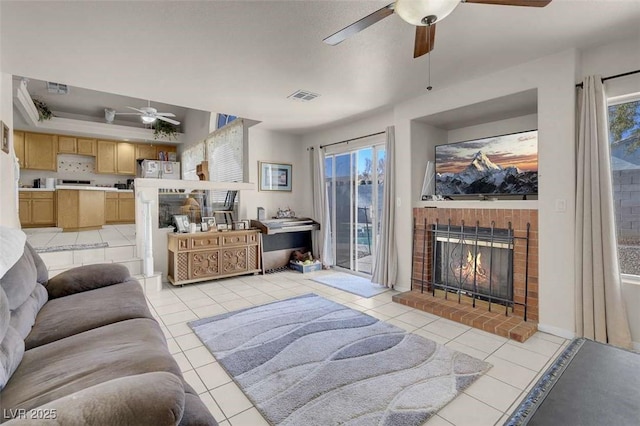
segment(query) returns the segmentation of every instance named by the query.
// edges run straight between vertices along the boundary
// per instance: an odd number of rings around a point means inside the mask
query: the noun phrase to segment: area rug
[[[421,425],[490,368],[490,364],[453,350],[347,307],[313,294],[292,298],[195,321],[188,323],[205,345],[267,420],[274,425],[324,426],[342,424],[357,426],[379,425],[396,426]]]
[[[572,341],[546,372],[504,425],[579,425],[584,426],[595,425],[637,425],[640,421],[640,354],[630,351],[580,338]]]
[[[84,250],[100,248],[104,248],[109,246],[107,242],[99,242],[101,243],[96,243],[76,244],[70,245],[50,246],[34,248],[37,253],[42,253],[63,251],[80,250]]]
[[[389,288],[372,283],[370,280],[362,277],[346,273],[340,272],[316,277],[311,280],[367,298],[377,295],[389,290]]]

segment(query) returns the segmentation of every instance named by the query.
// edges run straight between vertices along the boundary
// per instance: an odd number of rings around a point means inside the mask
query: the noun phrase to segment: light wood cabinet
[[[114,174],[135,175],[135,144],[121,142],[97,140],[97,157],[96,172],[103,174]]]
[[[157,146],[156,147],[156,156],[155,158],[159,159],[160,155],[160,152],[164,152],[165,156],[165,161],[168,161],[168,153],[171,152],[177,152],[177,148],[176,146],[166,145],[159,145]]]
[[[57,135],[44,134],[25,132],[25,169],[57,171]]]
[[[76,147],[77,145],[77,154],[82,155],[92,156],[96,156],[96,139],[81,138],[77,138]]]
[[[175,285],[180,285],[188,283],[259,272],[261,267],[260,262],[260,232],[256,230],[245,230],[241,231],[209,232],[190,234],[168,234],[168,252],[169,256],[168,269],[168,280]]]
[[[105,202],[105,217],[106,223],[135,223],[135,200],[133,192],[107,192]]]
[[[105,223],[105,192],[93,190],[68,190],[65,189],[57,191],[58,202],[57,203],[57,226],[63,228],[63,232],[96,229],[100,229]]]
[[[97,140],[97,151],[96,172],[104,174],[117,174],[117,154],[116,156],[117,142],[112,141]]]
[[[122,143],[117,143],[116,153],[117,151],[117,174],[135,175],[136,170],[135,165],[135,144],[120,142]]]
[[[13,131],[14,150],[15,154],[19,161],[19,165],[21,169],[25,167],[25,133],[22,131]]]
[[[157,159],[156,149],[156,145],[142,144],[136,144],[136,159]]]
[[[92,156],[96,156],[96,139],[78,138],[70,136],[58,135],[58,153],[65,153]]]
[[[69,153],[73,154],[77,153],[77,140],[75,137],[59,135],[58,138],[58,153]]]
[[[22,227],[44,227],[55,226],[56,222],[56,193],[53,191],[19,191],[19,216]]]

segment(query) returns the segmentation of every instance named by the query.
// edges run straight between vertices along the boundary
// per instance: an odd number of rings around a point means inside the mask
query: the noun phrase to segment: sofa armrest
[[[27,425],[67,425],[71,426],[98,425],[122,426],[127,425],[153,426],[160,425],[178,425],[184,412],[185,394],[180,378],[173,374],[165,372],[152,372],[143,374],[114,379],[85,389],[55,400],[49,403],[23,413],[14,409],[10,413],[17,413],[13,420],[6,423],[7,426]]]
[[[70,269],[59,274],[48,280],[46,286],[48,293],[50,299],[61,297],[85,291],[108,286],[123,282],[130,277],[129,271],[123,264],[108,263],[110,264],[98,264],[82,266]]]

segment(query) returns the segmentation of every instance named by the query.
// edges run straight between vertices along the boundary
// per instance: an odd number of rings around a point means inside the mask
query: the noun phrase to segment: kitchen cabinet
[[[135,145],[130,143],[118,142],[113,141],[97,140],[97,151],[96,172],[104,174],[114,174],[135,175]]]
[[[96,139],[77,138],[77,154],[82,155],[92,156],[96,156]]]
[[[35,133],[25,132],[24,149],[25,162],[24,169],[57,171],[57,135]]]
[[[53,191],[19,191],[19,214],[20,222],[22,227],[47,227],[56,225],[56,193]]]
[[[63,232],[97,229],[101,229],[105,222],[105,191],[99,190],[65,189],[57,190],[57,226],[63,229]]]
[[[14,150],[15,154],[19,161],[19,165],[21,169],[25,168],[25,135],[23,131],[13,131],[14,140],[13,138],[14,144]]]
[[[156,145],[144,144],[136,144],[136,159],[157,159],[156,149]]]
[[[79,154],[79,155],[96,156],[96,139],[78,138],[72,136],[58,135],[58,153]]]
[[[76,146],[77,141],[75,137],[59,135],[58,138],[58,153],[68,153],[75,154],[77,151],[77,144]]]
[[[135,223],[135,200],[133,192],[107,192],[105,202],[105,217],[106,223]]]
[[[135,145],[130,143],[121,142],[117,144],[117,150],[116,148],[117,155],[116,168],[118,174],[135,175],[136,173],[135,149]]]
[[[168,278],[171,284],[177,285],[239,275],[259,273],[261,267],[260,262],[260,232],[256,230],[242,230],[244,231],[205,232],[190,234],[168,233]]]

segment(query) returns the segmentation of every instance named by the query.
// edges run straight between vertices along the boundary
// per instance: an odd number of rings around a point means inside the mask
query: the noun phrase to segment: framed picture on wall
[[[7,125],[1,121],[0,122],[0,128],[2,131],[2,142],[1,140],[2,145],[2,149],[5,153],[9,153],[9,129]]]
[[[292,164],[284,164],[263,162],[259,162],[259,191],[292,191]]]

